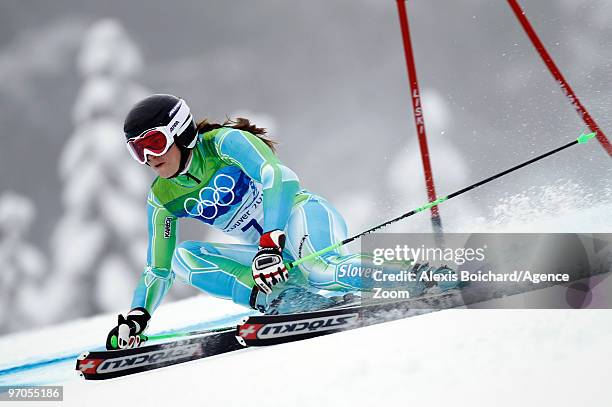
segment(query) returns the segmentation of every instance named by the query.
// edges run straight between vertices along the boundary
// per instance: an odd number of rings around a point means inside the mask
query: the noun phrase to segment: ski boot
[[[267,315],[276,315],[315,311],[330,308],[335,306],[339,303],[333,299],[312,292],[302,287],[291,287],[284,290],[273,300],[265,308],[264,313]]]

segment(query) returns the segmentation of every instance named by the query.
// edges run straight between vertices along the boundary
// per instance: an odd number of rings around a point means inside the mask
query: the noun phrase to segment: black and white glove
[[[109,350],[124,349],[138,347],[141,342],[140,334],[145,330],[151,317],[148,311],[142,307],[138,307],[129,311],[125,317],[121,314],[118,315],[118,324],[109,333],[107,338],[106,347]]]
[[[269,294],[272,292],[272,287],[280,282],[288,281],[289,275],[283,260],[282,253],[285,243],[285,233],[279,230],[274,230],[265,233],[260,237],[259,250],[255,256],[252,263],[252,268],[253,278],[256,284],[264,293]]]

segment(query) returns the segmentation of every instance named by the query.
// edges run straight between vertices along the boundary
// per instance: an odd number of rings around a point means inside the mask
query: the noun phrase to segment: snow
[[[517,404],[566,406],[575,405],[597,405],[607,398],[605,383],[612,379],[607,363],[612,356],[609,339],[612,334],[609,310],[463,310],[458,309],[433,313],[300,342],[265,348],[250,349],[103,382],[85,382],[73,373],[74,360],[63,363],[38,375],[39,382],[64,384],[64,405],[81,405],[85,399],[88,405],[109,405],[120,395],[122,404],[127,404],[224,405],[309,406],[331,401],[345,405],[387,404],[480,405],[513,406]],[[60,348],[78,348],[77,343],[93,344],[110,322],[110,315],[81,321],[43,331],[6,337],[0,343],[0,349],[15,348],[11,353],[29,354],[33,345],[42,352]],[[194,307],[209,313],[220,308],[203,308],[212,300],[200,297],[177,302],[161,308],[155,320],[157,329],[196,321]],[[0,385],[12,382],[0,374]],[[216,306],[230,305],[218,300]],[[189,314],[178,312],[186,309],[192,310]]]

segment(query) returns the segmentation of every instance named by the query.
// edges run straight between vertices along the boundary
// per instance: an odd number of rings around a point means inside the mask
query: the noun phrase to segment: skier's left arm
[[[288,219],[295,196],[299,189],[299,181],[297,175],[290,169],[282,164],[270,148],[258,137],[246,131],[232,130],[218,135],[215,140],[217,151],[221,158],[238,166],[250,177],[263,185],[263,201],[264,223],[263,228],[264,232],[284,229]]]

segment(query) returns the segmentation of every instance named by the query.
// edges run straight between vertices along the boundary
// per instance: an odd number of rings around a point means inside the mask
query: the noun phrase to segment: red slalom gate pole
[[[582,104],[558,68],[540,40],[537,34],[528,20],[525,13],[516,0],[507,0],[509,5],[513,11],[529,38],[544,62],[555,79],[559,84],[562,90],[591,131],[596,133],[596,137],[599,142],[607,153],[612,157],[612,145],[608,139]]]
[[[414,116],[420,149],[428,198],[430,202],[437,200],[426,134],[424,120],[414,58],[410,36],[405,0],[396,0],[398,11],[403,42],[409,82],[411,90],[411,96]],[[431,218],[433,230],[436,235],[441,235],[442,231],[442,225],[441,220],[437,206],[431,207]]]

